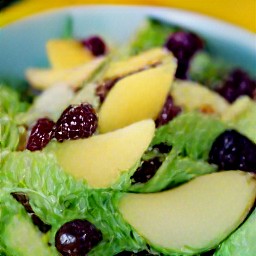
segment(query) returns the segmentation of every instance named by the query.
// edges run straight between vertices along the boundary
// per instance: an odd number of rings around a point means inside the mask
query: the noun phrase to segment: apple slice
[[[117,181],[122,172],[126,171],[132,167],[141,157],[144,152],[148,147],[154,135],[155,126],[153,120],[143,120],[122,129],[109,133],[101,135],[96,135],[90,138],[67,141],[53,145],[52,150],[54,150],[59,163],[63,168],[63,169],[77,178],[82,178],[86,180],[91,187],[98,188],[107,188]]]
[[[198,110],[208,113],[216,114],[220,114],[226,111],[229,106],[229,104],[223,97],[211,90],[210,90],[204,86],[194,82],[178,80],[174,82],[171,91],[172,95],[176,104],[184,108],[189,111]]]
[[[165,101],[173,80],[176,67],[175,61],[172,57],[168,61],[157,67],[142,71],[126,77],[117,82],[113,88],[110,91],[107,97],[103,103],[99,111],[99,131],[103,133],[124,127],[132,123],[145,119],[156,119]]]
[[[32,86],[37,89],[43,90],[56,85],[57,84],[67,84],[74,89],[79,88],[82,84],[84,82],[91,77],[94,72],[103,64],[104,58],[100,57],[87,63],[77,67],[69,69],[45,69],[31,68],[26,71],[26,75],[27,79]]]
[[[171,55],[171,53],[167,51],[163,48],[153,48],[138,55],[130,57],[130,58],[123,60],[110,63],[109,67],[106,72],[104,76],[104,80],[112,79],[117,77],[121,77],[139,70],[154,64],[156,64],[163,61],[164,58]]]
[[[119,204],[119,208],[125,220],[142,236],[146,239],[148,243],[157,248],[171,252],[195,254],[208,250],[215,247],[240,225],[247,215],[254,203],[256,195],[256,183],[255,176],[251,174],[239,171],[225,171],[201,176],[179,187],[168,191],[151,194],[124,194]]]
[[[75,67],[81,65],[94,59],[94,57],[90,51],[84,47],[83,46],[78,40],[70,39],[52,39],[47,42],[46,46],[48,58],[50,62],[52,67],[55,69],[66,69]]]

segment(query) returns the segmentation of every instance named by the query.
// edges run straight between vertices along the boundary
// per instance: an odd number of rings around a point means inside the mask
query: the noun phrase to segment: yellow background
[[[0,12],[0,26],[2,26],[29,15],[50,9],[60,7],[81,4],[133,4],[144,5],[164,6],[184,9],[193,11],[212,16],[232,23],[247,29],[256,33],[256,0],[128,0],[130,1],[124,0],[84,0],[24,0]]]

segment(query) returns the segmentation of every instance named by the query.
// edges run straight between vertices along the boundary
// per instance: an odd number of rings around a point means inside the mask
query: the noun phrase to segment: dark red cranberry
[[[161,144],[154,145],[153,148],[154,149],[158,151],[160,153],[164,154],[168,153],[172,150],[172,146],[170,146],[164,143],[159,143]]]
[[[81,42],[85,47],[91,51],[94,56],[98,56],[103,55],[106,53],[107,49],[105,43],[102,38],[101,38],[98,36],[93,36],[82,40]]]
[[[43,119],[39,119],[32,129],[28,140],[26,148],[31,151],[34,151],[43,149],[49,142],[52,138],[54,134],[54,127],[55,123],[51,120],[47,118],[41,118]]]
[[[160,113],[157,118],[155,122],[156,122],[156,126],[159,127],[167,123],[177,116],[177,115],[181,113],[182,109],[174,104],[172,97],[169,94]]]
[[[58,120],[56,124],[55,131],[55,137],[59,142],[63,142],[64,140],[85,138],[89,137],[96,131],[97,127],[98,119],[95,111],[90,104],[81,104],[77,106],[70,105],[62,114]]]
[[[153,177],[161,165],[162,163],[158,157],[155,157],[155,158],[145,161],[142,164],[135,172],[131,178],[133,180],[133,184],[140,183],[145,183]]]
[[[27,195],[23,193],[16,192],[12,192],[11,194],[15,200],[21,204],[23,206],[27,213],[34,213],[34,212],[29,202],[29,199]]]
[[[42,233],[46,233],[51,229],[51,225],[45,223],[34,213],[33,213],[29,216],[31,216],[32,221],[34,225],[38,227],[38,228]]]
[[[116,78],[116,79],[109,80],[104,82],[97,87],[96,90],[96,94],[99,98],[102,104],[105,99],[107,95],[112,88],[119,79],[120,78]]]
[[[169,51],[171,51],[178,61],[178,65],[176,73],[176,77],[179,78],[184,79],[186,78],[189,65],[189,62],[192,56],[199,50],[203,48],[203,42],[196,34],[189,32],[182,31],[178,31],[170,35],[164,45]]]
[[[26,211],[30,216],[34,225],[38,227],[38,228],[42,233],[46,233],[51,229],[51,225],[49,225],[43,222],[34,212],[29,202],[29,199],[27,195],[23,193],[15,192],[11,193],[11,194],[16,201],[18,202],[23,206]]]
[[[94,247],[102,240],[102,235],[101,231],[96,228],[93,224],[86,220],[81,220],[77,219],[66,223],[62,226],[60,228],[57,232],[55,236],[55,245],[58,251],[64,256],[84,256]]]
[[[219,135],[214,142],[211,148],[209,155],[209,162],[217,165],[220,170],[239,170],[251,172],[256,172],[256,144],[254,143],[246,137],[235,130],[227,130]]]
[[[215,90],[227,100],[232,103],[233,102],[239,97],[243,95],[246,95],[252,98],[254,98],[254,94],[256,89],[256,81],[250,78],[248,74],[245,72],[239,69],[235,69],[230,72],[227,77],[219,88]]]

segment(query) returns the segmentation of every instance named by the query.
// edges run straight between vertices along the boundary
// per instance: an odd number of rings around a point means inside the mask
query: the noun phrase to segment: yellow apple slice
[[[152,119],[156,119],[165,101],[171,86],[176,68],[176,63],[171,57],[167,62],[159,66],[145,70],[126,77],[117,82],[111,90],[102,105],[99,112],[99,131],[102,133],[108,132],[116,129],[124,127],[130,124],[141,120],[150,118]]]
[[[141,157],[144,152],[148,147],[154,135],[155,126],[153,120],[143,120],[122,129],[109,133],[101,135],[96,135],[91,138],[68,141],[61,143],[56,143],[56,145],[52,145],[58,161],[63,168],[63,169],[77,178],[85,179],[91,187],[98,188],[106,188],[118,180],[119,176],[124,172],[131,168]]]
[[[163,192],[148,194],[125,194],[118,205],[124,218],[140,235],[144,237],[149,244],[162,249],[171,252],[195,254],[208,250],[215,247],[241,224],[247,215],[254,203],[256,195],[256,183],[255,176],[251,174],[239,171],[227,171],[204,175],[174,189]]]
[[[26,71],[26,75],[27,79],[31,85],[33,87],[37,89],[43,90],[56,85],[57,84],[66,84],[75,89],[80,87],[85,81],[89,79],[96,70],[103,64],[104,58],[101,57],[77,67],[68,69],[45,69],[31,68]]]
[[[94,57],[90,51],[84,47],[83,46],[79,41],[72,39],[52,39],[47,42],[46,46],[48,58],[52,67],[55,69],[67,69],[75,67],[81,65],[94,59]]]
[[[171,53],[166,51],[164,48],[153,48],[138,55],[130,57],[130,58],[124,60],[113,62],[110,64],[104,76],[105,81],[106,80],[111,79],[118,77],[122,77],[123,76],[134,72],[149,66],[161,62],[165,57],[170,55]]]
[[[207,88],[199,84],[193,82],[177,80],[174,83],[171,90],[171,93],[174,99],[174,102],[178,105],[189,111],[198,110],[208,113],[215,113],[220,114],[226,111],[230,104],[222,97],[218,94]]]

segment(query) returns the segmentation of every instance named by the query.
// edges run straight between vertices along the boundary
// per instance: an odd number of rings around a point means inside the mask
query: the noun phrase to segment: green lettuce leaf
[[[178,30],[177,29],[176,27],[170,24],[165,23],[157,19],[153,18],[148,18],[145,24],[144,25],[137,33],[134,37],[130,45],[129,46],[129,51],[130,55],[134,55],[154,47],[160,47],[164,45],[164,43],[170,34]]]
[[[162,143],[172,146],[179,154],[185,157],[188,157],[194,160],[207,160],[209,152],[211,148],[212,144],[218,135],[222,133],[228,126],[213,116],[206,115],[198,112],[191,112],[182,114],[177,117],[172,121],[165,125],[157,129],[155,136],[151,144],[153,146]]]
[[[19,256],[35,255],[48,256],[52,256],[57,255],[55,248],[49,247],[46,242],[42,239],[42,235],[36,227],[32,223],[31,219],[22,206],[12,198],[10,194],[6,193],[5,191],[1,191],[0,200],[0,230],[1,234],[0,241],[0,247],[2,251],[2,255]]]
[[[166,189],[174,187],[190,180],[198,176],[202,175],[216,171],[217,167],[213,165],[211,165],[206,162],[198,160],[194,160],[187,157],[182,157],[173,149],[168,155],[165,160],[155,174],[148,182],[144,183],[138,183],[131,186],[130,191],[139,192],[157,192]]]
[[[15,150],[19,144],[20,138],[25,132],[24,127],[18,125],[16,119],[17,115],[22,112],[26,111],[28,107],[28,103],[20,101],[19,95],[16,91],[5,85],[0,84],[0,93],[1,97],[0,106],[0,151],[7,150]]]
[[[189,70],[188,75],[190,78],[192,80],[208,87],[212,89],[216,88],[223,80],[230,70],[231,69],[231,65],[220,59],[217,59],[213,57],[208,53],[204,51],[202,51],[195,54],[195,55],[191,61]]]
[[[2,84],[0,84],[0,93],[1,97],[0,106],[0,113],[3,114],[7,114],[11,117],[13,117],[18,113],[26,111],[28,107],[28,103],[26,102],[21,102],[19,95],[17,92],[6,85]]]
[[[255,241],[256,233],[256,210],[254,210],[254,211],[241,227],[237,230],[221,244],[214,256],[251,256],[256,255],[256,245]]]
[[[48,242],[54,243],[54,237],[56,232],[62,224],[74,219],[86,219],[95,225],[103,233],[103,241],[91,251],[88,255],[114,255],[124,250],[137,251],[147,248],[145,242],[123,219],[121,215],[118,211],[117,205],[121,194],[111,190],[97,190],[89,189],[84,182],[75,179],[71,176],[65,173],[58,165],[53,155],[48,155],[41,152],[33,152],[26,151],[22,152],[14,152],[10,153],[4,158],[3,165],[1,169],[0,184],[4,191],[8,193],[13,192],[22,192],[28,195],[32,207],[36,214],[46,223],[52,225],[52,229],[49,232]]]

